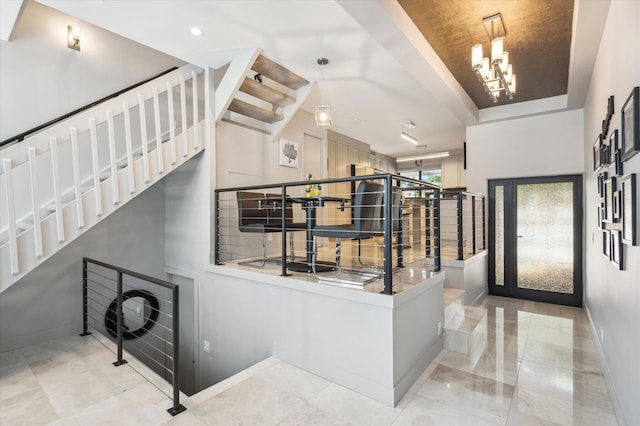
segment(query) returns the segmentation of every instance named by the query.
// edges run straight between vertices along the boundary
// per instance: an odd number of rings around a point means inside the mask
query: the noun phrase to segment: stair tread
[[[252,126],[248,124],[242,123],[228,118],[222,117],[221,121],[225,122],[239,126],[263,133],[267,135],[273,134],[269,131],[264,130],[257,127]]]
[[[444,305],[446,306],[454,302],[455,300],[460,299],[464,296],[465,291],[460,289],[450,288],[444,288]]]
[[[255,97],[263,100],[277,106],[282,107],[295,103],[296,99],[295,98],[275,89],[247,77],[246,76],[240,88],[241,91]]]
[[[257,120],[271,124],[283,120],[283,115],[275,113],[243,101],[234,98],[228,108],[228,110]]]
[[[309,84],[309,81],[287,69],[283,66],[261,55],[259,55],[252,67],[254,71],[291,89],[296,90]]]
[[[468,306],[464,306],[460,311],[446,321],[444,325],[445,330],[467,333],[472,333],[483,320],[486,317],[487,309]]]

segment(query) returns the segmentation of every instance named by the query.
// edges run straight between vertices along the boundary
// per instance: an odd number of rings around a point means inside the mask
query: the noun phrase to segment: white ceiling
[[[457,149],[462,147],[466,126],[478,123],[479,111],[436,55],[395,0],[374,1],[332,0],[249,0],[239,1],[183,0],[179,1],[119,0],[38,0],[39,2],[191,63],[216,68],[231,60],[239,51],[257,47],[262,48],[266,56],[308,79],[319,81],[318,89],[308,98],[303,108],[312,111],[315,104],[321,102],[321,90],[332,107],[333,122],[331,129],[370,144],[373,150],[393,156]],[[408,120],[415,122],[416,128],[410,131],[427,148],[415,146],[398,138]],[[595,47],[587,49],[579,43],[588,58],[580,62],[583,75],[585,67],[592,67]],[[195,37],[189,31],[193,25],[205,31],[203,36]],[[330,58],[330,65],[321,67],[316,64],[317,57]],[[586,90],[589,81],[582,85],[575,90]]]

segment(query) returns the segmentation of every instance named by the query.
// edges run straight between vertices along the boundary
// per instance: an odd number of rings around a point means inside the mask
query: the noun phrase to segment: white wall
[[[584,164],[582,118],[582,110],[576,110],[484,124],[467,128],[467,191],[487,194],[488,188],[487,179],[576,174],[583,174]]]
[[[29,129],[154,75],[174,66],[181,66],[183,62],[100,28],[83,22],[30,0],[14,29],[12,41],[0,41],[0,140],[4,140]],[[82,33],[81,52],[67,48],[67,27],[69,25],[80,25]]]
[[[601,255],[601,237],[596,229],[596,204],[599,200],[596,187],[596,176],[592,172],[592,144],[600,132],[602,121],[605,117],[608,96],[615,95],[615,113],[612,118],[610,130],[620,129],[620,109],[634,86],[640,86],[640,1],[612,1],[587,96],[584,112],[584,138],[582,147],[584,152],[586,228],[585,245],[585,301],[597,335],[604,334],[604,341],[599,345],[604,357],[607,376],[627,425],[640,424],[640,405],[637,400],[640,393],[640,333],[637,328],[640,323],[640,246],[624,246],[623,255],[626,270],[619,271]],[[636,172],[636,179],[640,178],[640,153],[624,164],[624,175]],[[636,201],[640,202],[640,192],[636,192]]]

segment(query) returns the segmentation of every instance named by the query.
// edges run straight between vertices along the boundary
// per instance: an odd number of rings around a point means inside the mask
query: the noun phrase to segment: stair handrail
[[[145,101],[152,97],[151,91],[155,88],[158,93],[166,91],[168,86],[163,83],[164,79],[170,82],[170,88],[180,85],[180,77],[184,80],[191,78],[194,72],[199,75],[203,72],[202,68],[191,64],[187,64],[168,73],[147,82],[133,89],[122,93],[116,98],[112,98],[90,108],[84,110],[39,132],[30,134],[21,143],[6,145],[0,152],[3,159],[12,159],[14,168],[26,161],[28,148],[35,147],[39,155],[49,150],[50,141],[53,137],[60,143],[64,143],[70,140],[68,123],[73,121],[78,124],[71,127],[78,127],[78,133],[89,128],[89,117],[95,118],[95,126],[99,125],[108,119],[104,115],[96,116],[92,113],[98,108],[103,108],[107,110],[111,110],[114,116],[124,111],[124,103],[128,104],[126,108],[134,108],[138,103],[137,93],[143,93]],[[0,175],[4,172],[0,165]]]
[[[120,90],[91,103],[44,123],[34,127],[15,136],[0,142],[0,148],[11,143],[23,141],[26,136],[40,131],[65,120],[77,114],[94,107],[110,99],[117,97],[122,94],[138,87],[155,79],[178,69],[179,68],[175,66],[158,74]]]
[[[91,281],[88,277],[89,270],[87,265],[92,264],[117,272],[116,287],[116,316],[117,320],[116,327],[117,361],[112,364],[116,367],[128,363],[123,357],[123,335],[124,331],[123,296],[123,276],[127,276],[156,285],[171,291],[171,301],[172,309],[170,317],[172,321],[171,332],[172,337],[170,343],[172,347],[170,360],[172,365],[171,372],[172,376],[173,404],[167,411],[173,416],[187,410],[180,402],[180,392],[179,388],[180,382],[179,349],[179,286],[163,280],[90,258],[83,257],[83,331],[79,336],[86,336],[91,334],[88,327],[89,313],[89,282]]]

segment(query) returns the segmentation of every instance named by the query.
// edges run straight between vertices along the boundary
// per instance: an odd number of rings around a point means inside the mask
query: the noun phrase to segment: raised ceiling
[[[573,0],[515,0],[511,1],[497,0],[398,0],[401,6],[456,79],[479,109],[512,103],[521,102],[567,94],[574,4]],[[497,104],[492,103],[471,68],[471,45],[482,43],[485,56],[490,56],[490,41],[481,19],[500,12],[506,31],[505,46],[517,77],[517,94],[511,101],[502,93]]]

